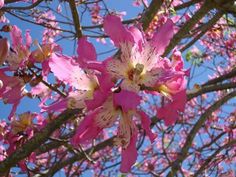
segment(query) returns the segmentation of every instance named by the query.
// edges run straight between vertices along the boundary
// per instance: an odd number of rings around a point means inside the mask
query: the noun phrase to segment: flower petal
[[[86,142],[95,138],[102,130],[103,129],[99,127],[93,122],[95,122],[94,120],[97,114],[100,110],[101,109],[98,109],[88,114],[82,121],[79,125],[79,126],[76,131],[76,134],[72,137],[71,142],[73,145],[82,144],[86,143]]]
[[[4,0],[0,0],[0,10],[4,5]]]
[[[123,111],[126,112],[130,110],[131,109],[135,110],[136,108],[140,103],[141,97],[137,94],[134,92],[129,91],[125,90],[122,90],[122,91],[118,93],[114,93],[113,98],[114,100],[114,104],[117,106],[121,106]]]
[[[107,35],[109,35],[113,42],[114,42],[115,46],[119,47],[120,45],[120,43],[131,43],[133,44],[135,42],[131,32],[125,27],[123,25],[120,18],[118,16],[112,15],[107,15],[104,19],[104,30]]]
[[[172,20],[170,19],[168,19],[166,23],[162,26],[159,29],[154,35],[151,42],[152,46],[156,48],[156,52],[160,55],[162,55],[164,52],[174,34],[174,24]]]
[[[97,55],[96,56],[96,51],[93,45],[89,42],[88,42],[86,37],[83,37],[78,40],[78,46],[77,50],[78,56],[79,56],[78,61],[81,67],[82,67],[89,61],[96,61]]]
[[[156,137],[156,134],[152,133],[151,129],[150,128],[151,121],[149,117],[142,111],[138,112],[141,117],[141,125],[142,127],[145,131],[151,142],[153,143]]]
[[[137,136],[137,132],[134,132],[130,140],[130,143],[126,149],[122,149],[121,160],[121,165],[120,170],[123,174],[124,173],[130,172],[132,166],[136,161],[138,155],[137,152],[136,146]]]
[[[134,38],[135,43],[137,44],[140,51],[142,50],[142,45],[144,42],[144,40],[142,32],[137,28],[133,26],[132,26],[128,28],[129,30],[132,34]]]
[[[82,70],[76,62],[71,58],[61,55],[56,55],[54,52],[51,56],[51,57],[49,60],[49,66],[51,70],[58,79],[78,89],[85,90],[90,89],[88,88],[91,84],[91,80],[88,77]]]

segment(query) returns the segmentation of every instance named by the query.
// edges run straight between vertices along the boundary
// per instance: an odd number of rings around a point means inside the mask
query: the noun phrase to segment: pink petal
[[[172,96],[173,101],[168,103],[162,107],[157,109],[157,116],[160,118],[164,119],[164,121],[167,126],[172,125],[173,125],[178,118],[179,116],[179,112],[184,112],[185,106],[187,101],[186,90],[183,90],[179,92]]]
[[[67,57],[62,56],[60,55],[52,54],[51,58],[49,60],[49,66],[51,69],[51,70],[59,80],[63,81],[67,83],[69,83],[71,80],[71,74],[75,69],[76,71],[76,65],[72,63],[72,59]]]
[[[126,42],[126,43],[129,42],[133,44],[135,42],[131,32],[125,27],[123,25],[120,18],[118,16],[112,15],[107,15],[104,19],[104,30],[107,35],[109,35],[113,42],[114,42],[115,46],[120,47],[120,44]]]
[[[161,55],[164,53],[165,49],[168,45],[174,34],[174,24],[172,20],[170,19],[168,19],[166,23],[162,26],[159,29],[154,35],[151,42],[152,46],[155,47],[158,54]]]
[[[99,82],[100,87],[103,91],[108,92],[109,92],[114,85],[114,83],[112,81],[111,77],[108,73],[104,71],[101,75],[97,75],[97,78]]]
[[[19,46],[23,45],[22,31],[16,26],[14,25],[12,28],[11,32],[10,33],[11,38],[12,42],[12,44],[13,48],[17,48],[17,46]]]
[[[46,60],[42,62],[42,76],[46,76],[50,73],[49,60]]]
[[[76,62],[71,58],[61,55],[56,55],[54,52],[49,60],[49,66],[56,77],[61,81],[65,82],[65,83],[78,89],[85,90],[87,89],[89,84],[88,82],[90,82],[88,77],[87,76],[82,70]]]
[[[187,96],[186,91],[185,89],[181,91],[172,96],[173,102],[173,104],[174,108],[181,112],[184,112],[185,107],[187,100]]]
[[[4,5],[4,0],[0,0],[0,10]]]
[[[151,142],[153,143],[156,137],[156,134],[152,133],[151,128],[150,130],[151,121],[149,117],[147,116],[145,112],[141,111],[139,112],[138,112],[141,117],[141,125],[142,127],[145,131]]]
[[[24,160],[20,160],[22,161],[18,162],[18,164],[22,172],[26,172],[28,170]]]
[[[173,109],[171,105],[167,105],[164,107],[158,108],[157,111],[157,116],[158,118],[162,118],[164,121],[165,125],[169,126],[174,124],[178,117],[178,115],[177,110]]]
[[[32,39],[30,35],[30,30],[26,30],[25,39],[26,37],[26,44],[27,48],[31,48],[30,47],[32,43]]]
[[[137,153],[136,145],[137,137],[137,132],[134,132],[130,140],[130,143],[126,149],[122,149],[121,160],[121,165],[120,170],[122,173],[126,173],[130,172],[132,165],[136,162],[138,154]]]
[[[102,105],[106,100],[109,94],[109,92],[104,92],[100,90],[96,90],[95,92],[94,90],[93,99],[91,100],[86,100],[85,102],[88,110],[93,110]]]
[[[63,100],[58,100],[48,106],[42,105],[40,105],[41,111],[42,112],[61,112],[65,110],[66,108],[67,110],[67,99],[61,99]]]
[[[94,109],[102,105],[110,94],[111,94],[111,89],[114,85],[112,81],[111,80],[110,75],[105,72],[101,73],[103,74],[98,74],[97,77],[99,83],[99,87],[98,89],[94,91],[93,98],[94,99],[85,101],[87,106],[87,109],[90,110]]]
[[[136,108],[140,103],[141,98],[137,93],[125,90],[123,90],[118,93],[114,93],[113,95],[114,105],[119,106],[121,106],[123,111],[126,112],[130,110],[131,109],[135,110]]]
[[[182,75],[177,75],[172,78],[165,83],[166,87],[168,88],[171,94],[175,94],[186,88],[187,81],[186,80],[182,72]]]
[[[143,35],[139,29],[133,26],[129,27],[129,30],[132,34],[134,38],[135,43],[138,45],[140,52],[142,49],[142,45],[144,42]]]
[[[76,131],[76,133],[71,140],[71,143],[76,146],[78,144],[83,144],[90,140],[94,139],[102,130],[103,129],[99,127],[93,122],[95,122],[94,120],[96,116],[100,110],[101,109],[98,109],[90,113],[86,116],[85,117],[79,125],[79,126]]]
[[[101,72],[105,72],[105,67],[103,63],[98,61],[88,61],[90,62],[86,62],[88,63],[86,64],[88,69],[96,70]]]
[[[83,37],[78,40],[78,46],[77,50],[78,56],[79,56],[78,61],[82,68],[88,61],[95,61],[97,57],[95,48],[94,47],[90,42],[88,42],[86,37]]]

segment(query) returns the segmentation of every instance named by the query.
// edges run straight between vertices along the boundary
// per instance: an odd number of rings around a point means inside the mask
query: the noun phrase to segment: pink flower
[[[0,0],[0,10],[4,5],[4,0]]]
[[[128,90],[137,92],[140,90],[140,86],[144,85],[148,87],[152,87],[155,86],[156,82],[164,79],[169,71],[164,68],[160,65],[162,59],[160,56],[164,51],[165,48],[168,44],[174,33],[173,30],[174,30],[173,21],[169,20],[155,33],[151,41],[145,41],[141,32],[137,28],[133,27],[128,28],[123,25],[119,17],[112,15],[108,15],[104,20],[104,30],[110,37],[114,43],[114,45],[121,48],[121,55],[119,59],[115,59],[107,62],[107,68],[108,72],[113,78],[118,79],[123,79],[121,86],[121,88]]]
[[[12,69],[16,69],[21,66],[24,66],[28,60],[29,54],[30,56],[30,50],[29,50],[32,40],[28,30],[26,32],[25,41],[25,45],[23,42],[22,32],[18,27],[14,25],[10,33],[12,44],[12,48],[14,52],[9,52],[9,54],[6,59],[10,65]]]
[[[71,141],[73,145],[82,144],[87,143],[93,139],[95,139],[100,132],[105,128],[113,126],[119,117],[119,125],[116,139],[115,140],[115,144],[122,147],[122,153],[121,172],[128,172],[133,164],[135,163],[137,156],[136,144],[137,134],[137,128],[133,120],[134,117],[140,118],[143,127],[152,142],[155,138],[155,135],[151,132],[150,127],[150,121],[146,115],[142,112],[136,113],[137,107],[140,103],[141,97],[134,92],[129,91],[125,90],[122,90],[117,93],[110,92],[103,104],[99,107],[87,114],[78,127],[75,135]]]
[[[4,103],[13,104],[13,107],[11,112],[9,116],[10,119],[14,113],[15,112],[18,105],[26,92],[24,88],[25,86],[23,85],[25,85],[23,81],[17,77],[13,76],[9,76],[5,74],[5,72],[9,71],[9,68],[2,68],[4,69],[0,69],[0,76],[2,83],[2,85],[4,86],[0,87],[0,99],[4,99],[3,100]]]

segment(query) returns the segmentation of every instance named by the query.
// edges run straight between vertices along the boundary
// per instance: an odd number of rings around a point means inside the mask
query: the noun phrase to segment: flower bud
[[[4,62],[6,57],[7,57],[9,51],[10,45],[7,39],[5,38],[1,39],[0,40],[0,47],[1,45],[0,50],[0,65]]]

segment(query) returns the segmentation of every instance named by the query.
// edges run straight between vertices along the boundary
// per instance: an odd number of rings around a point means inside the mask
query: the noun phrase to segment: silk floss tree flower
[[[166,68],[164,64],[165,59],[160,57],[163,53],[165,48],[168,44],[174,33],[174,27],[173,22],[169,20],[154,34],[152,39],[148,41],[145,40],[142,33],[139,29],[132,26],[128,28],[122,25],[121,21],[119,17],[112,15],[108,15],[104,20],[104,30],[110,37],[114,43],[115,46],[120,47],[121,51],[121,55],[117,59],[113,59],[108,62],[106,66],[108,71],[114,79],[122,79],[121,88],[132,91],[137,92],[141,90],[141,86],[152,87],[156,86],[160,81],[164,82],[170,79],[174,74],[171,68]]]
[[[30,31],[28,30],[26,31],[25,36],[25,40],[23,40],[22,32],[18,27],[14,25],[11,29],[10,34],[11,39],[12,43],[11,48],[12,46],[12,51],[9,52],[6,58],[6,60],[9,64],[11,67],[11,69],[15,70],[20,67],[24,67],[27,64],[29,55],[30,55],[30,48],[32,41],[32,39],[30,35]]]
[[[186,101],[186,81],[185,77],[187,73],[183,68],[183,60],[179,51],[175,50],[172,61],[166,58],[161,57],[166,47],[169,43],[174,34],[174,24],[169,18],[164,25],[160,27],[158,31],[154,33],[152,38],[148,41],[143,38],[142,32],[133,26],[128,28],[123,26],[119,17],[112,15],[108,15],[104,21],[104,30],[110,37],[114,43],[115,46],[120,47],[121,51],[120,56],[107,62],[106,66],[109,74],[116,80],[122,79],[121,88],[132,91],[137,92],[141,90],[152,90],[152,93],[159,92],[164,96],[168,98],[170,104],[173,109],[170,111],[167,109],[157,109],[161,112],[159,116],[164,119],[165,123],[169,125],[174,123],[176,121],[179,111],[183,112]],[[182,101],[179,100],[182,96]]]
[[[93,110],[88,113],[78,127],[75,135],[71,141],[74,145],[87,143],[89,141],[93,139],[105,128],[113,126],[118,118],[119,120],[119,124],[115,143],[122,148],[122,153],[121,172],[126,172],[130,171],[131,167],[135,162],[137,157],[136,143],[138,132],[134,119],[139,119],[143,129],[144,129],[152,142],[155,138],[155,135],[151,132],[150,127],[151,122],[147,115],[143,112],[138,110],[137,106],[140,104],[141,98],[138,94],[142,89],[142,87],[152,87],[159,91],[159,86],[172,79],[173,75],[178,72],[167,64],[166,66],[167,60],[160,57],[163,53],[165,48],[168,44],[174,33],[173,21],[169,20],[159,30],[153,37],[151,41],[146,41],[143,37],[141,31],[134,27],[127,28],[123,26],[119,17],[112,15],[108,15],[104,20],[104,31],[110,36],[113,41],[115,46],[121,49],[120,57],[114,59],[110,57],[99,66],[94,64],[96,58],[93,54],[89,57],[80,57],[81,61],[78,61],[82,67],[87,69],[92,68],[101,72],[101,75],[107,73],[109,77],[99,80],[99,83],[103,83],[105,85],[111,85],[109,82],[113,82],[114,87],[110,88],[103,104],[97,107],[93,106]],[[94,51],[92,46],[87,43],[85,38],[79,41],[79,44],[87,44],[89,51]],[[93,96],[97,98],[102,97],[102,92],[98,92],[101,93]],[[105,65],[105,69],[100,68]]]

